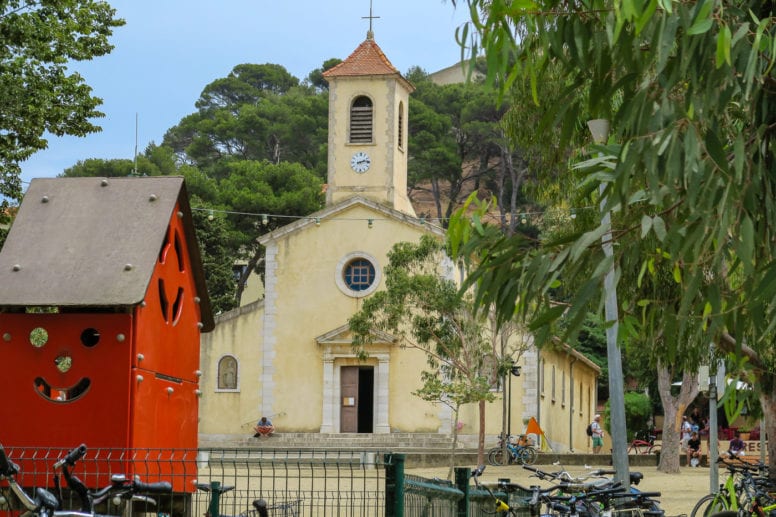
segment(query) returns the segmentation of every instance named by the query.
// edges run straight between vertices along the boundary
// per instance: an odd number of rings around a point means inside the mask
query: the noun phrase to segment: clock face
[[[369,156],[364,152],[359,151],[355,153],[352,157],[350,161],[351,168],[358,173],[362,173],[366,172],[369,168],[371,164],[371,160]]]

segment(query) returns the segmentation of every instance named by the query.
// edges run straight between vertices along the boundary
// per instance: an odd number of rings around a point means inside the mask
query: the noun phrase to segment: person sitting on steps
[[[729,451],[720,453],[720,456],[724,458],[739,458],[745,455],[745,449],[746,445],[740,437],[739,431],[736,431],[734,439],[729,442]]]
[[[271,421],[266,417],[262,416],[254,428],[255,433],[253,437],[258,437],[263,436],[268,437],[273,435],[275,430],[273,425]]]
[[[700,447],[701,441],[699,437],[698,432],[692,432],[691,436],[687,443],[686,454],[687,459],[686,464],[689,467],[695,467],[699,466],[701,457]]]

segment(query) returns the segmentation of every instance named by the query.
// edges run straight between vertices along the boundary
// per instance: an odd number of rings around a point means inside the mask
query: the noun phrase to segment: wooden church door
[[[340,374],[341,383],[340,388],[341,395],[340,426],[340,433],[373,433],[373,426],[374,374],[374,367],[342,366]]]

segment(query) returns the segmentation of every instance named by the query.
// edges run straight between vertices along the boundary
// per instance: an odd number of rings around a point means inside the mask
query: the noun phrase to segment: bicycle
[[[729,460],[720,457],[717,462],[726,465],[729,474],[717,493],[707,494],[698,501],[691,512],[690,517],[709,517],[720,513],[731,512],[742,516],[751,515],[765,506],[757,502],[758,495],[762,498],[762,485],[767,482],[767,478],[754,476],[754,473],[763,474],[767,468],[763,465],[752,465],[739,460]]]
[[[125,501],[124,515],[132,515],[132,501],[140,501],[152,505],[156,504],[155,500],[142,494],[147,493],[172,493],[172,485],[168,482],[144,483],[137,479],[129,480],[123,475],[112,475],[110,485],[94,491],[88,489],[70,470],[86,451],[85,445],[81,445],[70,451],[65,457],[54,464],[54,470],[61,469],[69,489],[80,498],[80,509],[74,510],[61,509],[63,499],[58,475],[55,475],[54,480],[59,496],[43,488],[37,488],[34,496],[28,495],[15,479],[21,469],[8,458],[1,443],[0,446],[0,478],[7,481],[11,492],[21,507],[27,511],[21,517],[99,517],[94,508],[110,500],[118,505]]]
[[[251,502],[253,509],[242,512],[234,516],[228,516],[220,512],[220,496],[225,493],[234,489],[234,486],[222,485],[219,482],[215,481],[209,484],[201,483],[196,483],[196,488],[202,491],[207,492],[212,494],[208,504],[208,509],[204,516],[207,517],[269,517],[270,514],[274,517],[297,517],[299,513],[300,500],[277,502],[270,505],[263,499],[257,499]]]
[[[515,483],[499,482],[499,487],[507,492],[514,491],[532,494],[526,505],[531,517],[537,517],[551,515],[560,515],[572,517],[585,516],[593,516],[608,517],[627,514],[631,517],[645,516],[650,517],[663,517],[662,509],[653,510],[657,503],[653,498],[661,496],[659,492],[647,493],[628,491],[619,483],[609,480],[607,484],[581,483],[591,475],[574,478],[564,471],[560,473],[547,473],[528,467],[523,467],[535,472],[542,479],[548,477],[552,479],[567,478],[575,482],[564,482],[545,488],[534,486],[527,488]],[[477,480],[484,470],[485,466],[480,466],[471,473],[477,488],[485,490],[494,502],[494,512],[516,516],[525,512],[525,508],[512,508],[508,503],[496,496],[488,486],[480,484]],[[631,502],[615,503],[616,499],[628,498]],[[546,512],[541,511],[542,505],[546,506]],[[596,472],[591,477],[597,477],[600,473]]]
[[[661,449],[660,445],[655,445],[656,436],[648,433],[644,434],[638,434],[630,444],[628,450],[628,454],[655,454],[659,453]]]
[[[546,480],[561,481],[557,488],[566,494],[570,494],[575,504],[577,513],[588,515],[599,515],[628,512],[653,517],[663,516],[664,512],[655,498],[661,496],[661,492],[643,492],[634,487],[643,479],[643,474],[639,472],[631,472],[629,481],[631,486],[627,489],[606,476],[616,475],[616,471],[600,469],[594,470],[583,476],[573,476],[565,470],[554,473],[545,472],[535,467],[523,466],[524,469],[534,472],[533,476]],[[580,497],[579,492],[590,494],[589,499]],[[626,498],[630,501],[621,501]]]
[[[508,464],[520,463],[524,465],[532,465],[536,460],[538,454],[536,449],[528,443],[526,435],[520,435],[516,440],[514,436],[510,435],[506,445],[508,460]],[[503,437],[499,436],[499,445],[489,450],[487,456],[489,464],[496,466],[501,466],[505,464],[504,457],[504,448]]]

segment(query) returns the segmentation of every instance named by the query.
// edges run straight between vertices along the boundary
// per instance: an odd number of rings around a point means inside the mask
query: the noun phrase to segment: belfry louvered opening
[[[350,127],[350,143],[372,143],[373,118],[373,105],[371,99],[365,96],[360,96],[355,98],[351,106]]]

